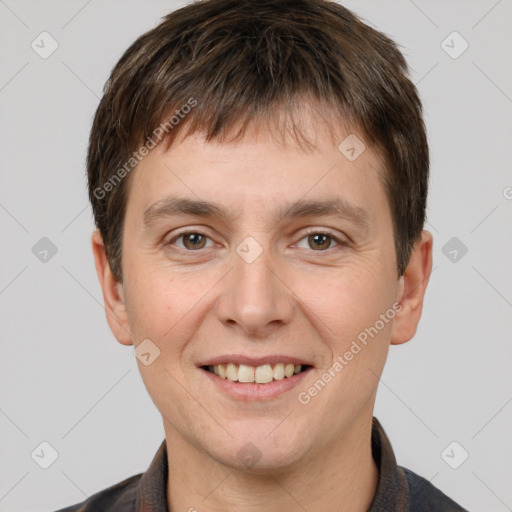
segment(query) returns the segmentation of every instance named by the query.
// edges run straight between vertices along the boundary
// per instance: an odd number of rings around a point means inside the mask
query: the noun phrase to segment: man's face
[[[263,131],[250,130],[239,143],[204,142],[198,133],[164,151],[162,143],[139,164],[131,179],[123,234],[123,282],[121,290],[130,336],[119,341],[137,346],[148,338],[161,352],[148,367],[137,361],[148,392],[162,415],[166,432],[178,436],[191,446],[227,465],[244,468],[239,451],[247,443],[253,443],[259,468],[282,468],[330,449],[348,435],[358,420],[371,418],[377,385],[386,357],[392,330],[392,321],[377,322],[383,314],[392,319],[393,305],[400,297],[400,282],[397,276],[391,212],[379,174],[380,158],[368,148],[352,162],[337,148],[348,132],[335,143],[321,129],[317,133],[317,149],[306,153],[290,142],[286,148]],[[306,372],[265,384],[231,383],[201,367],[211,362],[236,362],[234,355],[260,359],[260,365],[299,360],[312,367]],[[283,214],[296,202],[340,201],[342,208],[336,213]],[[171,199],[214,203],[223,214],[177,213]],[[360,347],[348,361],[345,355],[355,339]],[[356,340],[363,331],[367,333],[366,345]],[[332,368],[339,355],[345,363]],[[265,376],[267,368],[256,372]]]

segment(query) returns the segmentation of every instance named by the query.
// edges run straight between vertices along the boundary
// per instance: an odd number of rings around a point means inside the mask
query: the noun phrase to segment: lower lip
[[[273,380],[272,382],[264,384],[234,382],[216,375],[202,368],[199,369],[216,385],[224,392],[232,398],[246,401],[259,400],[265,400],[274,398],[296,387],[309,373],[313,369],[310,367],[302,372],[294,375],[290,377],[286,377],[280,380]]]

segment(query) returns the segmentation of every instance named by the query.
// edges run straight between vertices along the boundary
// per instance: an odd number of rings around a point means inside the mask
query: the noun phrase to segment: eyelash
[[[306,231],[304,235],[299,241],[301,241],[309,236],[317,234],[320,235],[325,235],[333,241],[337,243],[337,245],[333,247],[329,247],[328,249],[315,251],[313,249],[309,249],[314,252],[326,252],[340,246],[347,246],[348,242],[339,238],[330,232],[311,228]],[[211,239],[207,234],[199,230],[190,230],[188,231],[184,231],[175,235],[166,245],[173,245],[174,242],[184,236],[184,235],[197,234],[205,237]],[[194,250],[190,250],[185,248],[177,247],[181,250],[190,253],[197,252],[201,252],[201,249]]]

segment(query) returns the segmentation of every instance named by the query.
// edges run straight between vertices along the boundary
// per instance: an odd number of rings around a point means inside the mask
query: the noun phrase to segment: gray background
[[[0,269],[0,297],[2,336],[0,364],[0,511],[50,511],[82,500],[91,494],[146,469],[164,436],[161,419],[139,376],[132,347],[123,347],[112,337],[105,320],[89,242],[93,225],[87,199],[84,162],[90,123],[109,72],[127,46],[168,12],[185,3],[172,1],[80,0],[43,1],[0,0],[0,108],[1,172],[0,207],[2,262]],[[399,463],[419,473],[471,511],[512,511],[512,456],[511,315],[512,301],[510,217],[512,206],[511,144],[512,140],[511,2],[506,0],[452,1],[386,1],[344,1],[371,24],[401,43],[424,102],[432,159],[428,227],[435,236],[434,267],[418,332],[414,341],[392,349],[381,381],[375,413],[390,436]],[[45,60],[30,47],[42,31],[48,31],[60,46]],[[30,456],[45,440],[59,453],[55,463],[43,470]],[[469,43],[469,48],[455,59],[440,44],[455,30]],[[41,261],[31,250],[42,237],[48,237],[58,250]],[[443,46],[454,54],[462,50],[463,41],[451,35]],[[465,449],[470,457],[456,469],[449,467],[460,463]]]

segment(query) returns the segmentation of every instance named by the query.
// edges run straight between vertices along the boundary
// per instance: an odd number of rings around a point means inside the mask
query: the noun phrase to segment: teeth
[[[273,380],[273,367],[269,364],[265,364],[256,368],[255,373],[255,382],[262,384],[270,382]]]
[[[292,364],[286,364],[284,370],[285,376],[287,377],[291,377],[294,373],[294,365]]]
[[[239,364],[238,377],[238,381],[241,382],[254,382],[255,380],[255,376],[254,367],[246,365],[241,364],[240,366]]]
[[[274,367],[273,376],[275,380],[282,380],[285,376],[285,372],[284,365],[283,363],[279,363],[274,365]]]
[[[227,365],[226,378],[229,380],[233,381],[237,381],[238,379],[238,365],[236,365],[232,363],[228,363]]]
[[[261,365],[257,367],[241,364],[239,365],[232,363],[209,366],[209,371],[220,377],[234,382],[249,383],[254,383],[262,384],[272,382],[272,380],[281,380],[286,377],[290,377],[301,372],[302,366],[298,364],[296,365],[290,363],[286,364],[282,363]]]

